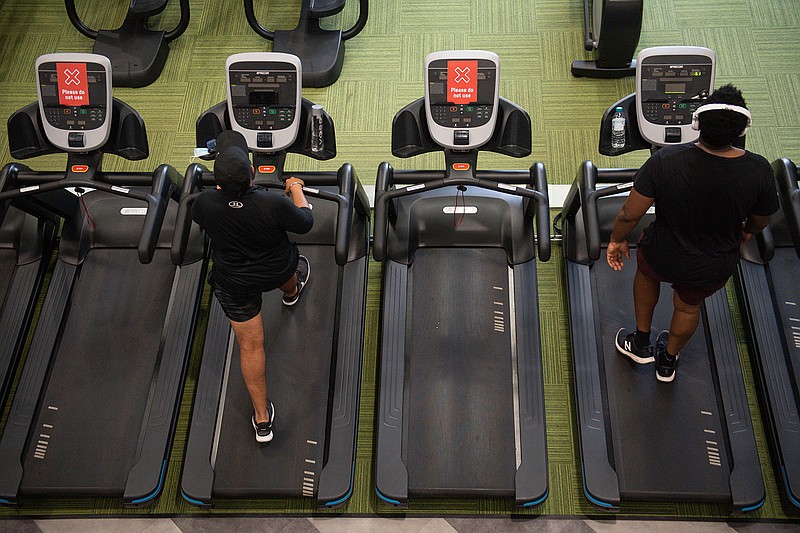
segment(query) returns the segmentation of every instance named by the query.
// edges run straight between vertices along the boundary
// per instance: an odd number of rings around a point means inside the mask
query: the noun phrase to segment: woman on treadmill
[[[659,381],[670,382],[674,379],[679,352],[695,332],[700,320],[700,305],[704,299],[723,287],[732,274],[739,259],[739,247],[767,225],[769,216],[778,209],[778,198],[770,165],[763,156],[732,146],[735,139],[745,134],[750,123],[750,114],[740,91],[731,84],[718,88],[695,113],[692,126],[701,132],[698,142],[662,148],[652,155],[636,174],[632,190],[616,218],[607,250],[607,262],[613,269],[619,271],[630,254],[626,238],[654,202],[656,207],[656,218],[644,231],[639,243],[633,289],[636,323],[635,332],[619,329],[616,338],[617,350],[641,365],[656,361],[656,376]],[[650,339],[650,329],[662,282],[672,284],[674,307],[669,330],[658,334],[654,351]]]
[[[252,184],[254,170],[250,162],[245,138],[238,132],[227,130],[218,135],[214,172],[217,189],[202,191],[192,206],[192,217],[211,238],[213,267],[208,279],[220,304],[230,322],[240,348],[240,363],[242,374],[252,402],[254,412],[251,419],[258,443],[267,443],[273,439],[272,429],[275,417],[275,407],[266,395],[266,360],[262,314],[262,293],[278,288],[283,291],[283,304],[290,306],[296,303],[310,275],[310,266],[306,257],[300,255],[295,244],[289,241],[287,231],[301,234],[309,232],[313,225],[313,215],[302,189],[303,181],[293,177],[286,179],[285,196],[272,193]]]

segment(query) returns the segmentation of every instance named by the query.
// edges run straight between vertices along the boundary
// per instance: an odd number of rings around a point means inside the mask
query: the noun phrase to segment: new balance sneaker
[[[664,382],[672,382],[675,377],[675,372],[679,356],[677,353],[674,359],[667,356],[666,348],[669,334],[668,331],[662,331],[658,336],[656,342],[656,376],[659,381]]]
[[[623,327],[616,333],[615,343],[618,351],[625,355],[638,364],[645,364],[652,363],[654,360],[652,344],[640,348],[635,341],[635,332],[628,333]]]
[[[272,441],[273,437],[273,433],[272,429],[274,424],[275,414],[274,406],[270,400],[267,400],[267,408],[269,416],[269,422],[264,422],[256,423],[254,414],[251,416],[251,420],[255,433],[256,441],[260,443],[268,443]]]
[[[305,256],[301,255],[300,254],[296,273],[297,279],[297,292],[291,296],[283,295],[283,304],[287,306],[292,306],[297,302],[303,289],[310,279],[310,264],[308,260]]]

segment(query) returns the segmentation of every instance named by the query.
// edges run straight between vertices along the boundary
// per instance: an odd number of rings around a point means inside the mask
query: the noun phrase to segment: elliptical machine
[[[106,56],[111,60],[114,85],[120,87],[142,87],[153,83],[159,76],[164,66],[169,50],[168,43],[180,36],[188,27],[190,16],[189,0],[180,0],[181,18],[176,27],[170,31],[152,30],[147,27],[148,19],[163,12],[169,0],[131,0],[127,15],[121,26],[114,30],[92,30],[78,16],[74,0],[65,0],[65,6],[69,20],[79,32],[95,41],[93,53]]]
[[[574,60],[570,71],[574,77],[618,78],[636,75],[636,61],[632,58],[638,44],[641,30],[644,0],[584,0],[585,39],[584,46],[587,51],[596,50],[596,58],[592,60]],[[602,36],[613,36],[614,43],[609,39]]]
[[[300,58],[303,71],[303,78],[302,82],[304,87],[323,87],[333,84],[338,78],[341,72],[344,59],[344,42],[360,33],[366,24],[368,16],[368,0],[359,0],[359,17],[354,25],[346,31],[323,29],[320,25],[321,18],[339,14],[344,8],[346,0],[301,0],[301,10],[298,25],[292,30],[269,31],[261,25],[254,12],[253,0],[244,0],[245,14],[249,24],[257,34],[273,42],[273,51],[291,54]]]

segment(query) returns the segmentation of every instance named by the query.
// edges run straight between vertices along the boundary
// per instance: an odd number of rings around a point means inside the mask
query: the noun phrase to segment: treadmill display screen
[[[63,130],[94,130],[104,125],[108,111],[106,107],[107,97],[106,71],[102,65],[95,63],[44,62],[39,66],[38,73],[44,118],[51,126]]]
[[[676,126],[690,124],[693,112],[702,104],[711,92],[712,65],[708,57],[681,57],[678,61],[668,56],[658,56],[649,61],[645,60],[641,68],[641,90],[640,94],[642,110],[645,119],[654,124]]]
[[[431,116],[435,123],[444,127],[461,129],[479,127],[488,123],[492,114],[497,72],[495,63],[486,59],[470,60],[450,60],[442,59],[431,62],[428,71],[428,90]]]
[[[234,116],[230,117],[240,126],[247,129],[272,131],[288,128],[293,123],[297,111],[295,107],[297,95],[297,72],[293,65],[286,63],[266,63],[238,62],[229,67],[229,77],[231,101]]]

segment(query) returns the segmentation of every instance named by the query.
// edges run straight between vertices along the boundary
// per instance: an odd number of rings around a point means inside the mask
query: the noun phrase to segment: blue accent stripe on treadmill
[[[203,506],[207,505],[206,503],[198,500],[196,500],[187,496],[183,490],[181,488],[181,496],[189,503],[198,506]]]
[[[540,504],[546,500],[549,494],[549,488],[541,499],[540,497],[540,499],[523,504],[523,507],[532,507]]]
[[[378,497],[382,500],[390,504],[397,505],[402,505],[399,501],[386,497],[376,488],[375,491]]]
[[[792,503],[796,506],[800,508],[800,501],[792,494],[789,483],[787,475],[785,469],[783,465],[781,465],[780,468],[786,489],[787,495]]]
[[[324,505],[332,507],[336,506],[344,502],[349,499],[353,492],[354,484],[355,461],[351,465],[351,475],[350,486],[348,491],[341,499],[330,502],[328,502]]]
[[[131,503],[134,505],[138,505],[149,501],[157,497],[160,493],[162,489],[167,463],[165,458],[162,463],[162,468],[160,474],[158,483],[156,487],[152,493],[142,498],[134,500]]]
[[[611,503],[603,502],[595,498],[590,494],[586,485],[585,475],[583,470],[583,466],[581,467],[582,475],[582,482],[585,496],[593,503],[596,505],[607,508],[612,508],[614,507]]]

